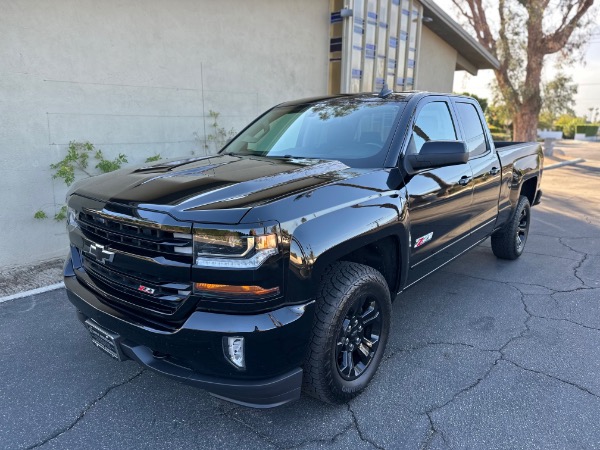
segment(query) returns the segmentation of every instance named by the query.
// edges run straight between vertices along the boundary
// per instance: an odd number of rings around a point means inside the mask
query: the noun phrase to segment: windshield
[[[396,101],[368,101],[352,98],[337,98],[315,103],[277,107],[267,112],[239,135],[223,149],[223,153],[270,157],[291,157],[339,160],[351,167],[382,167],[388,150],[391,133],[397,117],[404,107],[405,103]]]

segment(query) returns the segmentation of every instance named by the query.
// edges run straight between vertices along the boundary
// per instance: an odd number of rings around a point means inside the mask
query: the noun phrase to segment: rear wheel
[[[391,311],[391,301],[389,289],[383,276],[376,270],[368,266],[349,262],[340,262],[331,266],[325,273],[319,289],[315,319],[308,356],[304,368],[304,389],[308,394],[328,403],[343,403],[358,395],[368,384],[374,375],[382,358],[389,334]]]
[[[526,196],[520,196],[518,203],[512,218],[509,223],[507,223],[503,229],[493,234],[491,238],[492,250],[496,257],[503,259],[513,260],[518,258],[523,253],[527,239],[531,216],[531,210],[529,201]]]

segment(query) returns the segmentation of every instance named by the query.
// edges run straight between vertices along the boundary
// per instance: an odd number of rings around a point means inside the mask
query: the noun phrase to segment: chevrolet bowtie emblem
[[[94,243],[90,243],[89,248],[85,248],[83,251],[94,256],[99,263],[104,264],[107,262],[112,262],[114,257],[115,253],[108,250],[102,245]]]

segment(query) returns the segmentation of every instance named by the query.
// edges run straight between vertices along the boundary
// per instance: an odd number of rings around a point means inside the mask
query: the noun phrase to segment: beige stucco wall
[[[422,29],[417,65],[417,72],[416,89],[437,92],[448,93],[452,92],[457,56],[457,51],[424,25]]]
[[[0,19],[0,196],[0,267],[28,264],[66,254],[67,243],[64,225],[51,220],[37,221],[31,216],[41,207],[50,215],[64,202],[66,187],[60,180],[52,180],[49,165],[63,157],[70,140],[90,140],[110,156],[126,152],[131,163],[141,162],[148,156],[159,153],[164,157],[204,153],[205,117],[211,109],[221,114],[221,125],[238,130],[252,118],[274,104],[289,99],[327,93],[327,79],[329,16],[328,2],[320,0],[218,0],[147,0],[141,1],[95,0],[2,0]]]

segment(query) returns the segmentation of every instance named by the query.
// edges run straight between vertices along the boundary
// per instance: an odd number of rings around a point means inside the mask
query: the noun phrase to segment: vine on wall
[[[89,141],[71,141],[68,146],[67,153],[63,159],[49,166],[53,170],[52,179],[60,179],[68,186],[72,185],[76,180],[111,172],[119,169],[128,162],[128,157],[121,152],[113,159],[107,159],[101,150]],[[213,142],[217,150],[221,149],[237,132],[233,129],[227,130],[219,124],[218,120],[220,113],[210,110],[209,112],[211,132],[206,136],[205,149],[209,149],[208,143]],[[65,220],[67,215],[67,206],[63,203],[54,214],[53,219],[60,222]],[[48,219],[49,215],[44,209],[40,208],[32,215],[36,220]],[[155,162],[161,159],[160,153],[146,158],[145,163]]]

